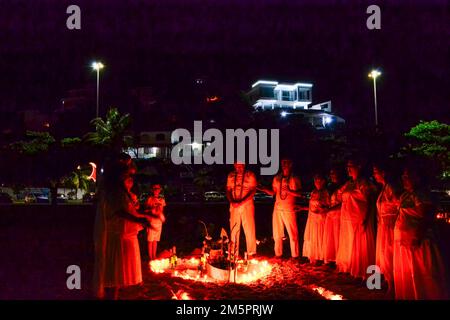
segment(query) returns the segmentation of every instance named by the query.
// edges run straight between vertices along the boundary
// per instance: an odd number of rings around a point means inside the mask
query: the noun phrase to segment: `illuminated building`
[[[332,113],[332,106],[331,101],[324,102],[312,105],[312,90],[313,84],[309,83],[293,83],[295,84],[280,83],[276,81],[259,80],[253,84],[251,89],[247,94],[253,107],[255,112],[271,112],[283,118],[297,117],[301,117],[315,128],[320,129],[334,128],[337,125],[341,125],[345,123],[344,119]]]
[[[133,146],[124,151],[129,154],[133,159],[150,159],[154,158],[163,159],[169,159],[172,146],[171,135],[172,131],[152,131],[150,132],[141,132],[139,135],[134,147]],[[125,139],[132,138],[130,137],[125,137]]]

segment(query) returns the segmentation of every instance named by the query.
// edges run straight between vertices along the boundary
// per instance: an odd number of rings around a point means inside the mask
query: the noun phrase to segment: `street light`
[[[202,148],[202,144],[194,141],[191,145],[193,150],[198,150]]]
[[[373,70],[367,75],[370,76],[368,77],[373,79],[374,98],[375,117],[375,123],[376,129],[378,126],[378,120],[377,101],[376,84],[376,80],[381,74],[381,72],[377,70]]]
[[[99,78],[100,70],[104,68],[104,66],[101,62],[97,62],[97,61],[92,63],[92,67],[97,73],[97,87],[96,106],[96,116],[98,119],[99,115]]]

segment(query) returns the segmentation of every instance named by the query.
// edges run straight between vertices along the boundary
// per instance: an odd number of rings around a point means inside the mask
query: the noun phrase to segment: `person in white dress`
[[[380,267],[382,273],[388,286],[388,293],[393,292],[393,257],[394,235],[394,226],[398,216],[399,194],[398,188],[392,181],[392,174],[385,164],[375,164],[373,167],[373,176],[377,183],[381,185],[381,190],[377,199],[377,226],[376,249],[376,265]]]
[[[403,171],[402,180],[405,191],[400,198],[399,213],[394,230],[394,246],[393,269],[395,293],[395,299],[418,300],[436,300],[449,298],[447,273],[432,225],[433,213],[433,207],[428,194],[421,185],[417,169],[408,168]]]
[[[101,299],[106,298],[119,299],[119,289],[141,283],[142,281],[140,250],[137,236],[139,231],[145,226],[149,226],[150,222],[146,216],[138,212],[136,202],[137,198],[131,191],[133,184],[133,177],[129,175],[128,169],[119,166],[107,171],[109,176],[105,178],[99,191],[99,201],[95,224],[94,236],[95,252],[94,285],[95,296]]]
[[[339,240],[340,226],[342,195],[339,191],[340,187],[342,187],[341,176],[338,170],[335,168],[330,170],[329,176],[331,181],[331,186],[327,187],[330,194],[330,207],[326,215],[324,231],[323,249],[324,255],[323,253],[324,262],[331,265],[335,263],[339,245]]]
[[[325,221],[330,205],[330,199],[329,194],[326,188],[326,179],[323,175],[317,174],[314,177],[314,189],[311,193],[309,203],[308,217],[304,233],[303,256],[307,257],[312,264],[321,263],[324,259],[324,249],[323,245]]]
[[[361,162],[354,160],[349,160],[347,166],[347,170],[350,178],[340,190],[342,197],[339,246],[336,262],[339,272],[351,273],[352,277],[366,279],[368,276],[367,271],[367,267],[375,264],[375,235],[373,221],[374,219],[371,207],[375,192],[374,187],[367,179],[363,178],[361,173],[362,167]]]

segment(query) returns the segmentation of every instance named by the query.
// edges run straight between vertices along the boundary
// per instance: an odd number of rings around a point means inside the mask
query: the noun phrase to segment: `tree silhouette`
[[[449,149],[450,143],[450,125],[433,120],[434,121],[421,121],[408,132],[404,135],[410,139],[410,143],[402,149],[402,153],[417,155],[423,157],[432,161],[438,165],[442,179],[450,179],[450,153]]]
[[[131,123],[131,118],[129,114],[122,115],[117,108],[111,108],[107,114],[105,120],[99,117],[92,120],[91,124],[95,127],[95,131],[87,133],[84,137],[84,141],[87,143],[100,148],[107,152],[120,152],[125,145],[124,138],[125,134]]]

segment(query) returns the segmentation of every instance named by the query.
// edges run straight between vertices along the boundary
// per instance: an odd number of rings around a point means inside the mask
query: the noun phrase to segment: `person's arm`
[[[237,202],[240,204],[246,203],[247,201],[252,200],[256,192],[257,183],[256,178],[253,173],[250,173],[249,182],[249,189],[246,195],[239,201]],[[244,180],[245,182],[245,178],[244,176]]]
[[[334,210],[340,208],[342,204],[341,203],[337,203],[334,205],[329,207],[329,210]]]
[[[134,217],[135,221],[142,224],[147,227],[154,228],[152,227],[151,226],[151,219],[154,218],[159,218],[159,215],[156,215],[152,212],[151,207],[149,207],[150,197],[149,197],[146,202],[145,206],[151,209],[149,211],[145,210],[144,213],[139,212],[139,210],[130,202],[128,202],[128,206],[125,211],[128,214]]]
[[[357,183],[356,188],[354,189],[352,194],[354,198],[364,201],[369,201],[370,198],[373,192],[372,193],[372,188],[366,180],[359,180]]]
[[[231,181],[231,175],[228,175],[227,179],[226,192],[226,196],[229,202],[233,205],[237,203],[233,196],[233,185]]]
[[[256,188],[256,189],[265,193],[271,196],[272,196],[276,195],[277,191],[276,190],[276,175],[273,179],[272,183],[272,187],[270,188],[265,187],[261,185],[258,185]]]
[[[151,196],[149,196],[146,201],[145,204],[144,213],[142,214],[138,212],[136,213],[148,219],[149,218],[153,217],[154,218],[159,218],[159,215],[154,213],[153,210],[153,208],[154,204],[153,204]]]
[[[330,210],[331,201],[329,192],[326,190],[324,190],[323,197],[323,202],[321,204],[322,213],[327,214]]]
[[[297,212],[299,212],[304,211],[308,213],[309,209],[309,206],[299,205],[295,205],[294,207],[294,211]]]
[[[247,193],[242,199],[242,200],[237,203],[244,203],[253,198],[256,192],[256,187],[255,187],[251,189],[247,192]]]
[[[166,220],[164,213],[164,208],[166,205],[165,199],[163,198],[161,202],[161,209],[160,216],[160,220],[164,223]]]
[[[274,196],[276,193],[277,192],[273,190],[273,188],[271,189],[260,185],[256,187],[256,190],[258,190],[267,194],[271,196]]]
[[[371,206],[376,202],[376,199],[373,199],[375,195],[373,186],[369,184],[369,182],[363,180],[359,183],[358,187],[360,192],[356,194],[356,198],[367,202],[367,208],[365,216],[362,224],[365,230],[370,223],[371,223],[372,219],[372,217],[375,217],[376,211],[375,207]]]
[[[302,198],[303,196],[301,192],[301,183],[299,178],[297,177],[293,177],[295,188],[296,189],[291,189],[289,185],[288,186],[288,191],[287,189],[288,194],[293,195],[291,196]]]
[[[272,193],[268,195],[275,196],[277,194],[278,190],[277,176],[276,175],[273,179],[272,184]]]
[[[401,192],[397,189],[395,185],[388,184],[387,187],[386,192],[387,190],[389,201],[390,201],[398,207],[400,203],[400,196]]]
[[[144,203],[143,207],[141,211],[145,214],[148,215],[151,210],[150,197],[147,197],[147,198]]]
[[[310,205],[311,203],[309,210],[314,213],[319,214],[326,214],[329,210],[329,195],[327,191],[325,190],[314,190],[311,195]],[[312,200],[313,202],[312,204],[311,202]]]
[[[231,188],[227,188],[226,192],[226,196],[229,202],[231,203],[235,202],[234,201],[232,193],[232,189]]]
[[[311,211],[312,207],[312,201],[314,201],[315,194],[314,196],[315,191],[314,190],[310,193],[310,197],[309,199],[305,199],[307,200],[307,204],[306,205],[302,204],[296,204],[294,208],[295,211],[305,211],[308,213]]]
[[[127,220],[145,225],[149,225],[149,222],[147,218],[145,217],[139,217],[128,212],[127,210],[126,210],[123,209],[115,211],[116,215],[122,218]]]
[[[128,200],[126,195],[124,195],[122,200],[118,200],[122,203],[121,207],[117,210],[115,212],[116,215],[126,220],[141,224],[145,226],[150,226],[150,222],[146,216],[139,214],[134,206],[130,200],[129,198]]]

